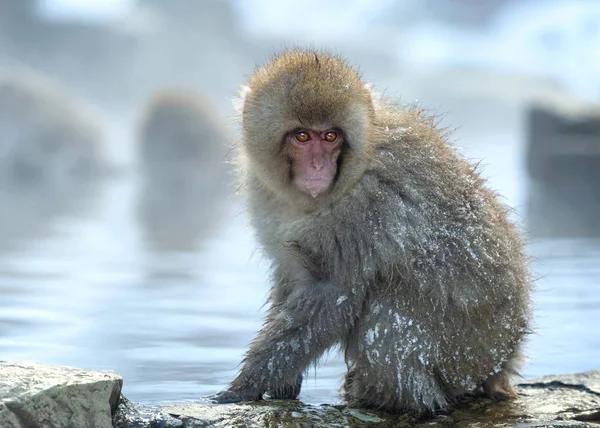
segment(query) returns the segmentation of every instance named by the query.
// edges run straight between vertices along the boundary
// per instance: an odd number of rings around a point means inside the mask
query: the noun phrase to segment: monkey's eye
[[[337,133],[332,131],[330,131],[325,134],[325,140],[330,143],[336,141],[337,137]]]
[[[309,132],[301,131],[297,133],[295,137],[298,141],[303,143],[308,141],[310,138]]]

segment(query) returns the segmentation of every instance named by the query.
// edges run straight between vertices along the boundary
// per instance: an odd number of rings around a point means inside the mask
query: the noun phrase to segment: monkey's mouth
[[[324,177],[296,178],[294,182],[297,188],[302,191],[309,194],[314,198],[329,188],[332,182],[332,177],[324,176]]]

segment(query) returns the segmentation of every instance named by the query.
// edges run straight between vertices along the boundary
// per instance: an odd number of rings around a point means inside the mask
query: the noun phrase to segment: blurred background
[[[600,2],[593,0],[351,0],[343,1],[303,0],[0,0],[0,360],[29,360],[94,369],[114,370],[125,377],[124,394],[133,401],[156,402],[191,400],[222,389],[233,378],[244,351],[260,325],[268,288],[267,266],[257,249],[232,178],[229,150],[239,132],[231,102],[254,67],[285,47],[310,46],[331,49],[356,64],[376,89],[401,102],[416,102],[442,116],[442,124],[454,130],[451,139],[466,157],[480,162],[491,187],[500,193],[527,236],[536,281],[535,330],[528,343],[524,377],[600,369],[600,11]],[[344,368],[341,356],[333,350],[306,379],[301,398],[310,403],[335,403]]]

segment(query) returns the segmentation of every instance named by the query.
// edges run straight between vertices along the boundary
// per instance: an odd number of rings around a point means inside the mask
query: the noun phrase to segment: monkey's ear
[[[233,105],[236,112],[241,115],[243,111],[243,109],[247,95],[251,92],[251,88],[248,86],[243,85],[241,89],[239,97],[233,100]]]
[[[381,102],[383,98],[382,93],[379,93],[381,92],[375,90],[375,85],[372,83],[365,83],[364,86],[366,90],[370,93],[371,97],[371,101],[375,104],[377,104]]]
[[[364,88],[367,90],[371,97],[372,102],[374,102],[377,100],[381,98],[381,94],[375,90],[375,86],[373,83],[367,82],[369,83],[364,83]]]

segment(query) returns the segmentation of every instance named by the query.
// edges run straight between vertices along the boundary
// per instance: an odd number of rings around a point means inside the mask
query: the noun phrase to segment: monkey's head
[[[252,76],[242,95],[243,152],[253,179],[286,199],[300,200],[327,197],[340,192],[352,185],[365,169],[370,149],[369,145],[374,121],[374,110],[371,93],[354,70],[340,58],[318,51],[291,51],[276,57]]]
[[[188,89],[174,89],[164,89],[154,94],[143,113],[139,134],[141,159],[147,165],[154,163],[165,165],[170,162],[196,164],[217,162],[220,155],[220,149],[225,137],[220,131],[218,118],[214,112],[215,108],[203,94],[193,92]]]

